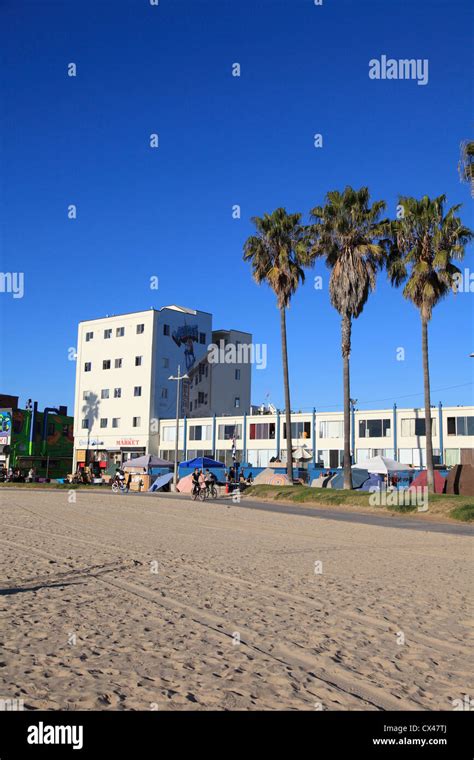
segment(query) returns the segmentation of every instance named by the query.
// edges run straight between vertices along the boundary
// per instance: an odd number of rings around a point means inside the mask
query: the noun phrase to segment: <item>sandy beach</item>
[[[3,491],[0,496],[2,574],[0,680],[0,698],[23,699],[25,709],[218,710],[378,710],[405,709],[434,711],[453,708],[453,701],[474,694],[472,648],[472,537],[358,524],[257,511],[221,503],[193,503],[189,500],[74,492],[75,502],[70,503],[68,491]]]

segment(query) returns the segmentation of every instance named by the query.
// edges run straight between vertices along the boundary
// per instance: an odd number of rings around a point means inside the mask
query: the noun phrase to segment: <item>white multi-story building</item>
[[[204,392],[207,396],[203,409],[209,414],[227,414],[235,410],[246,411],[250,409],[251,365],[222,366],[218,364],[210,365],[207,371],[208,391],[197,381],[194,369],[207,364],[208,347],[223,331],[212,334],[212,314],[173,305],[162,308],[111,316],[80,322],[78,330],[74,425],[75,450],[74,464],[96,460],[109,464],[146,453],[157,454],[159,447],[159,419],[175,418],[177,382],[168,378],[176,376],[179,365],[182,374],[188,373],[190,380],[181,382],[181,396],[180,417],[195,413]],[[251,334],[224,330],[229,341],[241,339],[251,340]],[[233,373],[233,379],[227,377],[228,372]]]
[[[200,456],[212,456],[230,466],[232,460],[232,445],[235,437],[238,461],[254,467],[266,467],[272,459],[286,460],[286,426],[284,413],[215,417],[203,417],[184,420],[181,424],[179,440],[180,460]],[[410,408],[397,408],[395,404],[391,409],[366,411],[354,410],[351,416],[351,448],[354,462],[362,465],[365,459],[378,455],[386,456],[416,467],[425,466],[425,428],[424,409]],[[292,413],[292,446],[306,448],[309,454],[308,465],[319,465],[329,469],[341,466],[343,461],[343,414],[339,412]],[[463,455],[474,448],[474,406],[444,407],[440,405],[432,408],[433,447],[435,463],[450,466],[461,462]],[[175,425],[169,420],[161,420],[159,428],[159,453],[165,458],[174,459]]]

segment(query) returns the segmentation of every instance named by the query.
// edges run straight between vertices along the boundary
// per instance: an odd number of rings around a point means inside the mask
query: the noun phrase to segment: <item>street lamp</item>
[[[174,490],[176,490],[177,485],[178,463],[178,448],[179,426],[179,413],[180,391],[180,383],[182,380],[189,379],[188,374],[180,375],[180,365],[178,365],[178,372],[177,376],[171,376],[167,379],[170,380],[177,381],[176,404],[176,422],[175,445],[175,454],[174,471],[173,480]]]

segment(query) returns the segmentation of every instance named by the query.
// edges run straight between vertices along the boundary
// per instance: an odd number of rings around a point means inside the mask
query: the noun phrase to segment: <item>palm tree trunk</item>
[[[291,418],[290,394],[289,381],[288,360],[287,345],[286,322],[286,307],[280,307],[281,325],[282,358],[283,366],[283,373],[285,401],[286,423],[286,437],[287,459],[287,474],[291,484],[293,481],[292,453]]]
[[[349,359],[351,347],[351,319],[347,315],[342,318],[342,344],[343,366],[344,404],[344,460],[343,464],[344,474],[344,489],[352,489],[351,452],[350,428],[351,424],[350,391],[350,378]]]
[[[428,320],[422,316],[422,351],[423,365],[424,387],[425,419],[426,451],[427,483],[428,493],[434,493],[434,471],[433,458],[432,435],[431,412],[430,387],[428,348]]]

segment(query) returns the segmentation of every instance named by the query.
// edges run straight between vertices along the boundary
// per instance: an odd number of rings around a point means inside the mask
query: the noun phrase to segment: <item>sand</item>
[[[191,502],[189,497],[172,499],[103,493],[74,492],[76,503],[69,503],[68,492],[3,492],[0,497],[2,587],[1,610],[0,698],[24,700],[24,709],[243,710],[322,710],[453,709],[453,701],[474,694],[472,658],[472,537],[362,525],[242,509],[237,505]]]

